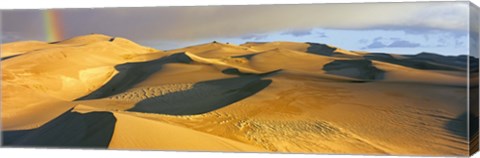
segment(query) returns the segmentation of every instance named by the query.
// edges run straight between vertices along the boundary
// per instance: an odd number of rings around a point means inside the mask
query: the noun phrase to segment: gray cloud
[[[319,35],[317,37],[323,38],[327,38],[328,36],[324,33],[320,33],[322,32],[316,34]]]
[[[403,40],[397,40],[399,41],[394,41],[394,42],[388,45],[388,47],[393,48],[411,48],[418,47],[421,45],[418,43],[414,43],[409,41]]]
[[[364,49],[372,49],[381,48],[385,48],[388,46],[379,41],[375,41],[365,47],[361,48]]]
[[[380,37],[378,37],[374,39],[373,42],[366,46],[361,49],[369,49],[388,48],[411,48],[420,47],[421,45],[422,44],[412,42],[398,38],[391,38],[387,39]],[[385,41],[389,42],[391,44],[384,44],[386,43]]]
[[[91,33],[100,33],[129,38],[135,41],[158,40],[178,40],[188,41],[209,38],[223,38],[236,37],[247,34],[259,34],[276,31],[293,30],[303,30],[313,28],[353,29],[364,29],[387,28],[398,29],[413,28],[459,30],[465,30],[469,23],[465,18],[468,14],[468,2],[419,2],[417,3],[369,3],[347,4],[322,4],[300,5],[263,5],[241,6],[209,6],[187,7],[161,7],[127,8],[89,9],[68,9],[58,10],[61,14],[66,38]],[[16,32],[19,36],[31,39],[43,40],[44,36],[42,10],[7,10],[2,12],[2,32]]]

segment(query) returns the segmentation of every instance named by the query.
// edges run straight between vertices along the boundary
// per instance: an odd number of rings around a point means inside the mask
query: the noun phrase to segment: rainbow
[[[44,29],[45,35],[45,39],[50,42],[53,42],[61,40],[64,38],[63,33],[63,26],[62,19],[60,13],[60,11],[52,9],[48,9],[43,11]]]

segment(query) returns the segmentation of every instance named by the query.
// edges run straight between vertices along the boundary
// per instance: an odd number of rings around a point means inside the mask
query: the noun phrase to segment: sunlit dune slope
[[[166,51],[161,51],[139,45],[125,39],[95,34],[70,39],[53,43],[31,42],[8,43],[1,46],[8,52],[4,57],[11,57],[2,61],[2,119],[4,139],[3,144],[9,146],[49,146],[94,147],[120,149],[274,152],[423,155],[468,155],[468,148],[466,112],[467,83],[465,67],[468,61],[478,65],[478,59],[464,56],[445,56],[429,53],[410,55],[387,54],[351,51],[324,44],[288,42],[252,42],[239,45],[214,42]],[[97,144],[87,141],[101,136],[101,143]],[[69,137],[55,138],[51,134],[61,134]],[[102,117],[104,121],[95,122],[90,119]],[[37,138],[40,133],[50,133],[42,138]]]
[[[343,57],[356,58],[363,55],[364,54],[352,51],[345,50],[340,48],[325,44],[316,43],[312,43],[284,42],[247,42],[247,43],[240,45],[242,46],[256,50],[260,51],[264,51],[278,48],[282,48],[315,54],[319,55],[330,56]]]
[[[261,148],[235,141],[227,138],[221,137],[180,126],[177,126],[149,119],[135,116],[128,113],[121,113],[119,112],[114,114],[118,120],[115,129],[115,133],[110,143],[109,147],[113,149],[143,149],[152,150],[160,148],[164,150],[183,150],[185,149],[197,151],[239,151],[254,152],[267,151]]]
[[[0,49],[2,52],[0,53],[1,55],[2,60],[6,59],[19,55],[26,53],[33,50],[39,50],[48,48],[61,47],[57,45],[49,45],[48,43],[39,41],[21,41],[19,42],[15,42],[3,44],[1,45]]]
[[[61,102],[70,101],[87,94],[100,87],[108,81],[113,76],[117,73],[113,66],[127,62],[146,60],[143,54],[154,53],[161,53],[154,49],[140,46],[133,43],[125,39],[120,38],[110,41],[111,37],[100,35],[89,35],[87,36],[79,37],[53,44],[47,44],[40,49],[35,47],[28,49],[22,46],[21,49],[25,55],[21,55],[7,59],[2,61],[1,67],[2,71],[2,116],[3,125],[6,129],[18,125],[11,124],[10,119],[16,119],[14,115],[20,115],[23,113],[32,113],[31,118],[38,117],[37,121],[41,122],[48,121],[35,112],[28,109],[36,109]],[[39,124],[33,123],[19,122],[22,127],[27,127],[38,126]],[[10,48],[8,43],[2,46],[15,52],[16,46]],[[51,112],[59,113],[53,106]],[[47,117],[51,120],[51,115]],[[63,105],[57,107],[63,107]]]
[[[238,56],[252,53],[258,51],[247,47],[240,46],[232,44],[228,44],[217,42],[211,42],[213,43],[209,43],[192,46],[184,48],[170,50],[166,51],[166,53],[175,54],[173,53],[189,52],[193,54],[196,54],[204,57],[217,58],[223,58],[227,57]]]

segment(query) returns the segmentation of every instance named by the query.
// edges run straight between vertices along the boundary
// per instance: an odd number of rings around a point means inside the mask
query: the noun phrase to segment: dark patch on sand
[[[223,70],[222,69],[222,73],[232,75],[254,75],[254,73],[244,73],[240,71],[236,68],[228,68]]]
[[[236,56],[232,56],[232,58],[245,58],[249,60],[256,55],[261,54],[259,53],[254,53],[250,54]]]
[[[222,73],[231,75],[246,76],[250,76],[267,77],[273,75],[283,70],[280,69],[264,73],[257,74],[253,73],[249,73],[241,72],[239,69],[235,68],[228,68],[223,70],[222,69]]]
[[[323,70],[330,74],[331,74],[348,77],[357,79],[370,81],[371,80],[376,80],[383,79],[384,73],[384,71],[379,69],[375,67],[371,61],[369,60],[359,59],[361,60],[336,60],[324,65]]]
[[[22,55],[23,54],[16,54],[18,55],[14,55],[1,58],[0,60],[3,60],[1,61],[9,59]]]
[[[139,102],[132,108],[127,111],[176,115],[192,115],[206,113],[223,107],[253,95],[270,85],[273,80],[263,80],[257,76],[252,76],[243,76],[235,78],[223,79],[200,82],[194,85],[192,89],[184,91],[172,93],[143,100]]]
[[[438,70],[461,71],[465,71],[467,67],[467,63],[469,59],[466,55],[454,56],[444,56],[432,53],[427,53],[423,52],[425,53],[420,53],[416,55],[401,55],[400,58],[395,57],[389,54],[383,53],[373,53],[365,55],[364,58],[367,59],[381,61],[390,63],[404,66],[418,69],[433,70]],[[474,60],[474,57],[470,57],[470,60]]]
[[[334,48],[327,45],[326,44],[312,43],[306,42],[310,45],[307,49],[307,52],[310,53],[319,55],[330,56],[334,55],[334,53],[337,48]]]
[[[42,126],[38,128],[30,130],[8,131],[3,131],[3,146],[17,146],[40,147],[67,147],[90,148],[107,148],[112,137],[116,121],[116,119],[112,113],[108,112],[92,112],[83,114],[70,111],[68,111]]]
[[[55,42],[50,42],[47,44],[57,44],[63,41],[53,41]]]
[[[445,125],[444,128],[453,134],[461,137],[467,139],[467,127],[468,129],[467,119],[474,119],[472,118],[468,118],[469,116],[471,117],[473,116],[467,115],[467,112],[466,112],[462,114],[453,119],[449,120]],[[478,125],[477,126],[478,128]]]
[[[178,53],[169,56],[154,60],[145,62],[129,63],[118,65],[114,67],[119,73],[113,77],[110,81],[98,89],[87,95],[75,100],[82,100],[95,99],[107,97],[123,92],[127,90],[137,84],[146,79],[154,73],[162,69],[163,65],[170,63],[189,63],[193,61],[187,56],[183,53]]]

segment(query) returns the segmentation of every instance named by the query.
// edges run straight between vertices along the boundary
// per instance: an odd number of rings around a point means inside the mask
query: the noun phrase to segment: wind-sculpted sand
[[[424,155],[468,155],[466,102],[467,92],[466,65],[469,60],[478,65],[478,59],[465,56],[443,56],[431,53],[412,55],[387,54],[350,51],[326,44],[286,42],[251,42],[239,45],[214,42],[166,51],[141,46],[124,38],[93,34],[52,43],[29,41],[2,44],[2,103],[3,146],[68,147],[123,149],[263,152],[326,153]]]

